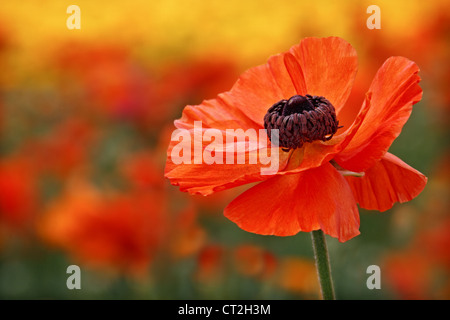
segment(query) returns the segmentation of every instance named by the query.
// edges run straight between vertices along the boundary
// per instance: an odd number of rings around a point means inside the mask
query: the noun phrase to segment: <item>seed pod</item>
[[[332,104],[325,98],[321,96],[314,96],[308,95],[304,96],[296,95],[287,100],[284,99],[277,102],[270,107],[264,117],[264,126],[269,137],[271,140],[271,129],[279,129],[278,144],[285,151],[291,149],[301,148],[304,143],[319,140],[326,141],[330,140],[339,128],[339,123],[336,118],[335,110]]]

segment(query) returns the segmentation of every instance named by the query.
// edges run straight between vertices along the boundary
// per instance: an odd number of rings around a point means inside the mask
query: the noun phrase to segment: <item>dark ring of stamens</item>
[[[277,102],[269,108],[264,118],[264,126],[270,140],[271,139],[272,129],[278,129],[278,132],[274,131],[275,137],[278,136],[279,146],[285,149],[294,149],[302,147],[304,143],[318,140],[327,141],[331,139],[339,127],[339,122],[336,118],[335,108],[327,99],[321,96],[314,96],[308,95],[304,96],[296,95],[287,100],[284,99]]]

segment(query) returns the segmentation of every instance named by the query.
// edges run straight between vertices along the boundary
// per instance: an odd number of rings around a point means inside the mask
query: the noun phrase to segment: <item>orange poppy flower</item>
[[[63,90],[73,90],[75,84],[81,85],[88,101],[83,104],[96,114],[109,116],[115,118],[140,119],[152,93],[153,79],[145,72],[144,67],[134,60],[129,49],[122,46],[118,46],[86,42],[70,42],[63,44],[57,49],[51,62],[61,71],[64,78],[61,81]]]
[[[390,287],[403,299],[414,300],[420,300],[427,299],[428,295],[428,291],[432,273],[431,274],[432,265],[423,255],[423,254],[414,250],[407,250],[409,251],[392,254],[385,260],[383,270],[386,270],[386,278]]]
[[[211,244],[204,247],[199,253],[197,260],[197,267],[194,276],[195,280],[210,285],[214,285],[223,280],[225,272],[224,268],[225,256],[225,248],[215,244]]]
[[[240,153],[234,153],[234,164],[198,161],[195,147],[191,146],[191,161],[181,162],[171,156],[180,141],[173,141],[169,144],[165,175],[173,184],[190,193],[207,195],[214,192],[250,183],[262,181],[237,197],[225,209],[224,214],[241,228],[250,232],[267,235],[290,236],[302,231],[322,230],[327,234],[344,242],[359,234],[359,215],[357,203],[364,208],[382,211],[389,209],[396,202],[410,201],[422,191],[427,181],[426,177],[387,151],[395,138],[399,135],[412,110],[412,105],[421,100],[422,90],[419,85],[418,66],[404,57],[391,57],[381,66],[369,87],[361,107],[347,104],[357,70],[357,55],[352,46],[340,37],[306,38],[288,51],[271,57],[266,64],[252,68],[242,74],[230,91],[218,95],[216,99],[206,100],[199,105],[185,107],[181,119],[174,121],[176,127],[189,132],[195,145],[198,141],[199,135],[194,122],[201,121],[203,134],[208,129],[214,129],[225,137],[228,129],[241,130],[279,129],[280,143],[260,145],[260,141],[248,140],[245,146],[245,164],[239,164]],[[267,164],[250,162],[253,153],[266,148],[271,155],[278,153],[278,170],[271,174],[262,173]],[[243,144],[235,141],[221,150],[237,150]],[[202,151],[208,150],[212,142],[201,140]]]
[[[37,175],[33,167],[33,164],[24,157],[14,156],[0,160],[0,229],[4,226],[15,230],[26,229],[34,219],[35,212],[38,206]]]
[[[39,234],[45,242],[65,250],[78,261],[95,269],[124,273],[138,277],[146,276],[150,265],[160,248],[164,237],[166,228],[165,224],[163,195],[159,193],[141,192],[126,194],[103,194],[87,183],[75,181],[63,195],[49,206],[48,210],[40,219],[37,226]]]
[[[207,240],[207,235],[205,231],[198,222],[198,213],[196,209],[193,205],[189,205],[186,209],[178,213],[171,222],[171,227],[169,237],[169,251],[174,259],[182,259],[193,255],[199,252],[205,244]]]
[[[254,245],[246,244],[242,244],[236,248],[233,252],[233,260],[235,267],[240,274],[247,276],[254,277],[262,279],[269,279],[275,272],[277,265],[277,260],[275,256],[270,252],[260,247]]]
[[[42,138],[32,139],[28,140],[21,150],[22,155],[32,159],[34,166],[42,172],[53,174],[61,178],[65,178],[76,170],[85,165],[88,155],[89,147],[92,146],[97,137],[96,129],[86,121],[75,117],[62,122],[53,128],[49,134]]]
[[[279,270],[275,281],[277,285],[286,290],[289,291],[306,295],[317,296],[320,291],[317,279],[317,273],[315,265],[313,261],[307,259],[295,257],[285,257],[280,262]]]
[[[145,189],[158,188],[162,187],[165,181],[164,180],[160,173],[162,166],[159,162],[159,154],[152,150],[145,150],[124,156],[120,163],[120,171],[125,179],[126,179],[131,186],[137,189]]]
[[[420,221],[418,227],[417,231],[411,242],[401,250],[396,250],[388,253],[382,260],[382,268],[385,273],[385,279],[390,288],[402,299],[450,299],[450,236],[448,231],[450,227],[450,219],[448,215],[442,216],[434,216],[430,220],[430,215],[423,211],[423,215],[427,217],[427,221]]]

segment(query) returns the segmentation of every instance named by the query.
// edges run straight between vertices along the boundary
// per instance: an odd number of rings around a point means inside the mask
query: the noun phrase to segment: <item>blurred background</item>
[[[450,155],[449,151],[450,93],[450,1],[349,1],[342,3],[327,1],[212,0],[118,1],[23,1],[1,1],[0,13],[0,299],[318,299],[319,293],[309,233],[288,237],[261,236],[244,232],[223,216],[223,208],[244,188],[221,192],[209,197],[188,196],[163,178],[166,150],[175,119],[179,118],[184,105],[198,103],[230,88],[241,72],[267,61],[269,56],[287,50],[306,36],[339,36],[351,43],[358,53],[359,71],[350,101],[359,105],[376,71],[388,57],[400,55],[415,61],[421,69],[423,100],[415,105],[410,119],[389,151],[429,177],[425,190],[414,201],[396,205],[385,213],[361,210],[361,235],[344,244],[327,236],[337,299],[450,299]],[[69,290],[66,285],[68,266],[73,264],[81,267],[81,290]],[[369,265],[381,266],[381,290],[369,290],[366,285]],[[66,7],[77,4],[81,11],[81,29],[68,30]],[[377,4],[381,11],[381,29],[368,30],[366,7]]]

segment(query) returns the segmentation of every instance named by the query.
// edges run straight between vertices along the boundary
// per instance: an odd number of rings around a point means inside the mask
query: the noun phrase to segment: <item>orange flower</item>
[[[104,44],[84,42],[70,42],[62,45],[58,48],[52,61],[63,73],[62,83],[72,90],[76,84],[81,85],[87,97],[88,103],[84,103],[91,112],[93,107],[103,115],[130,119],[139,118],[151,97],[153,82],[142,66],[135,61],[127,48],[120,46],[112,46]]]
[[[39,222],[38,227],[39,232],[43,239],[49,243],[65,250],[82,263],[94,268],[123,272],[137,276],[143,276],[147,274],[148,268],[153,258],[161,246],[165,231],[165,219],[163,214],[164,210],[160,194],[147,192],[109,196],[102,194],[87,184],[79,182],[70,186],[69,190],[62,197],[52,204],[49,209]]]
[[[24,145],[21,151],[23,156],[26,156],[32,159],[34,166],[43,172],[53,173],[57,176],[62,178],[66,177],[74,171],[85,165],[88,155],[89,147],[93,145],[97,135],[96,130],[91,124],[81,119],[75,117],[65,121],[54,127],[51,133],[42,138],[31,139]]]
[[[239,246],[234,250],[233,255],[233,261],[238,272],[244,275],[256,277],[262,279],[269,279],[274,273],[276,269],[277,265],[277,260],[275,256],[270,252],[263,249],[254,245],[244,244]]]
[[[185,258],[199,252],[205,244],[207,239],[207,235],[205,231],[197,221],[198,216],[196,208],[192,205],[190,205],[184,210],[178,213],[171,223],[169,250],[172,256],[179,259]]]
[[[125,179],[136,189],[143,189],[158,188],[162,187],[165,181],[164,180],[160,173],[162,165],[160,165],[157,152],[145,150],[128,155],[123,158],[120,164],[120,170]]]
[[[225,253],[225,249],[219,245],[211,244],[212,245],[205,246],[200,252],[197,259],[197,268],[194,274],[194,277],[197,281],[214,285],[215,284],[223,279],[225,271],[224,269]]]
[[[390,253],[384,261],[383,269],[386,273],[386,278],[389,286],[401,299],[416,300],[431,299],[431,285],[433,282],[433,277],[434,267],[432,262],[423,253],[415,248],[408,248],[406,251]]]
[[[38,204],[38,194],[36,173],[33,169],[32,163],[21,157],[15,156],[7,159],[3,159],[0,163],[0,228],[4,225],[10,228],[17,230],[29,226],[34,217],[35,212]]]
[[[385,275],[384,279],[396,295],[403,299],[450,299],[450,218],[449,214],[450,184],[450,159],[447,153],[434,164],[423,205],[423,211],[408,213],[406,218],[415,229],[413,235],[404,246],[386,253],[382,261],[382,269]],[[396,215],[404,216],[404,212],[395,212]],[[396,224],[396,233],[398,229]]]
[[[420,224],[416,234],[410,243],[404,248],[390,252],[383,259],[383,269],[385,273],[385,279],[390,288],[402,299],[450,299],[450,236],[448,231],[450,227],[450,219],[448,215],[441,217],[434,217]],[[424,214],[429,218],[431,216]]]
[[[318,295],[320,291],[319,288],[319,284],[317,280],[317,272],[313,261],[301,258],[293,257],[286,257],[281,260],[279,271],[276,281],[277,285],[284,289],[289,291],[311,295]]]
[[[236,76],[235,67],[232,61],[220,57],[211,61],[204,58],[189,59],[177,62],[169,61],[154,70],[154,77],[157,78],[152,85],[147,88],[146,94],[149,95],[148,101],[143,111],[138,120],[138,125],[147,130],[166,124],[171,119],[181,111],[180,107],[189,103],[197,103],[205,97],[212,97],[229,87],[233,83]],[[208,59],[210,55],[205,55]]]
[[[421,100],[422,92],[419,84],[418,67],[414,62],[402,57],[391,57],[379,69],[370,86],[361,107],[346,104],[357,70],[357,54],[350,44],[337,37],[305,39],[288,51],[271,57],[266,64],[250,69],[242,74],[230,91],[218,95],[216,99],[206,100],[200,105],[185,107],[181,119],[175,121],[176,128],[188,130],[195,144],[199,137],[193,121],[202,121],[202,132],[212,128],[226,136],[227,129],[256,130],[267,128],[279,129],[280,144],[259,145],[259,141],[249,141],[245,146],[245,164],[236,164],[239,154],[234,153],[234,164],[198,163],[195,152],[191,152],[191,162],[172,161],[172,152],[179,142],[171,141],[164,175],[183,191],[204,195],[245,184],[262,181],[233,200],[225,209],[224,215],[248,232],[283,236],[320,229],[343,242],[359,234],[359,215],[356,203],[364,208],[385,211],[395,203],[409,201],[419,194],[426,184],[427,178],[387,151],[395,138],[399,135],[412,110],[412,105]],[[251,154],[266,148],[272,153],[279,151],[277,173],[262,175],[263,163],[250,163]],[[226,146],[225,151],[231,146],[236,150],[243,144],[238,141]],[[211,143],[202,139],[202,151],[206,151]],[[291,138],[299,144],[289,144]]]

